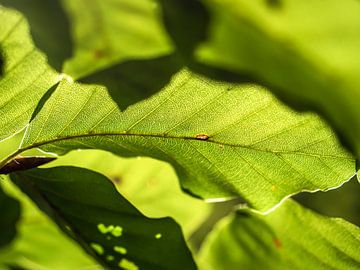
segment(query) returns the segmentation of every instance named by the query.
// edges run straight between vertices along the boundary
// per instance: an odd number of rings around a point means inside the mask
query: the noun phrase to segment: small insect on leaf
[[[20,157],[20,156],[10,161],[1,168],[0,169],[0,174],[8,174],[16,171],[20,171],[35,168],[50,162],[56,159],[57,158],[51,157]]]
[[[209,138],[209,136],[205,134],[198,134],[197,136],[196,134],[196,139],[199,140],[208,140]]]

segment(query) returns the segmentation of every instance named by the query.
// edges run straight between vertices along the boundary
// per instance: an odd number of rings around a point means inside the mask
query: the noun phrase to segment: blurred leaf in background
[[[160,21],[160,11],[157,2],[152,0],[140,0],[136,1],[128,0],[105,0],[107,1],[97,0],[92,1],[82,0],[75,1],[67,0],[62,0],[71,24],[71,30],[74,42],[74,56],[65,64],[63,72],[75,78],[79,78],[92,73],[97,70],[107,68],[112,65],[120,63],[126,60],[156,58],[172,52],[172,46]]]
[[[19,267],[29,270],[47,270],[52,269],[56,270],[73,269],[100,269],[92,259],[82,251],[80,247],[74,242],[68,238],[56,227],[52,221],[38,210],[36,206],[23,194],[10,184],[8,177],[5,180],[5,187],[8,192],[21,201],[21,205],[22,211],[20,220],[18,224],[18,233],[14,241],[7,247],[0,249],[0,269],[10,266]]]
[[[246,210],[239,210],[235,215],[225,218],[210,235],[203,246],[200,257],[201,269],[208,270],[268,269],[280,270],[291,269],[329,269],[354,270],[359,269],[360,257],[359,245],[360,241],[360,229],[353,225],[341,219],[322,216],[302,207],[291,200],[287,200],[275,211],[266,216],[258,215]]]

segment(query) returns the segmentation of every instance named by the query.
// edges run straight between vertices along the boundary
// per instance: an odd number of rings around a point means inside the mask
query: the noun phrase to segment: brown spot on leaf
[[[197,136],[196,134],[196,139],[199,140],[208,140],[209,138],[209,136],[205,134],[198,134]]]
[[[103,50],[97,49],[99,50],[95,50],[93,53],[95,59],[99,59],[103,57],[104,57],[105,54]]]
[[[111,179],[114,184],[117,185],[121,184],[123,181],[123,179],[119,176],[113,176]]]
[[[282,248],[282,244],[280,240],[281,239],[275,238],[273,238],[273,242],[277,249],[281,249]]]

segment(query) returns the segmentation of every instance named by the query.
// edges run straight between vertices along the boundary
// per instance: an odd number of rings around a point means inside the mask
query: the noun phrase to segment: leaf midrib
[[[72,135],[51,139],[36,143],[31,144],[25,147],[20,147],[17,151],[22,152],[48,144],[64,141],[81,138],[99,137],[110,136],[127,136],[142,137],[147,138],[147,137],[168,139],[181,140],[190,140],[199,141],[215,144],[222,146],[236,147],[248,149],[263,152],[275,154],[287,154],[291,153],[317,157],[324,157],[338,159],[354,160],[350,157],[331,155],[323,155],[314,153],[310,153],[297,151],[285,151],[265,149],[258,148],[248,145],[234,144],[222,142],[214,140],[210,137],[206,140],[202,140],[195,137],[187,136],[171,136],[163,134],[143,134],[139,133],[119,132],[113,133],[92,133]]]

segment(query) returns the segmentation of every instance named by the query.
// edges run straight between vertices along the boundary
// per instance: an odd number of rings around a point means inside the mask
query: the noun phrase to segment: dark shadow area
[[[26,270],[26,269],[19,266],[14,265],[10,265],[6,264],[7,267],[11,270]]]
[[[235,83],[242,83],[246,84],[250,83],[254,83],[254,80],[252,76],[245,73],[242,73],[242,74],[234,72],[220,68],[211,66],[196,62],[190,62],[189,61],[188,66],[194,72],[219,81]]]
[[[4,66],[5,60],[4,62],[4,57],[1,47],[0,48],[0,76],[3,76],[4,72]]]
[[[346,183],[340,188],[326,192],[306,193],[300,193],[293,198],[304,206],[310,209],[314,210],[319,213],[325,215],[332,217],[340,217],[356,225],[360,226],[360,185],[355,176],[353,179]]]
[[[1,215],[0,222],[0,248],[4,246],[9,244],[14,238],[16,234],[16,224],[20,216],[20,203],[16,200],[6,194],[2,189],[0,184],[0,211]]]
[[[198,0],[176,0],[172,1],[164,0],[160,0],[164,24],[169,35],[173,41],[177,49],[177,53],[181,56],[181,61],[194,72],[220,81],[242,83],[247,83],[255,81],[252,77],[247,74],[241,74],[221,68],[200,63],[194,59],[193,53],[199,44],[207,40],[210,21],[211,17],[206,7]]]
[[[184,56],[184,60],[190,60],[193,51],[200,42],[206,40],[207,36],[207,32],[210,16],[207,10],[199,0],[175,0],[171,1],[165,0],[160,0],[161,5],[162,7],[164,24],[170,36],[174,42],[180,54]]]
[[[280,0],[267,0],[265,1],[267,5],[271,8],[277,9],[281,9],[283,6],[283,2]]]
[[[220,221],[224,218],[230,214],[234,212],[234,211],[238,205],[244,203],[244,200],[240,198],[235,199],[223,202],[214,203],[212,210],[205,222],[202,223],[200,227],[197,228],[192,234],[189,239],[189,241],[194,249],[198,252],[206,238],[218,223]],[[244,212],[238,212],[245,217],[250,217],[250,215]]]
[[[177,55],[173,54],[172,55],[164,56],[155,59],[145,60],[133,60],[115,65],[85,77],[78,81],[82,83],[103,85],[107,87],[109,93],[113,99],[118,105],[121,110],[125,109],[130,105],[147,98],[160,90],[166,85],[168,84],[172,76],[181,69],[182,66]]]
[[[0,0],[0,4],[12,8],[16,9],[22,13],[27,19],[30,25],[32,37],[37,47],[47,55],[50,65],[59,71],[63,70],[62,69],[63,62],[72,55],[72,50],[73,46],[70,31],[70,23],[61,4],[61,0],[52,0],[48,1],[40,0],[34,0],[30,1],[26,0]]]

